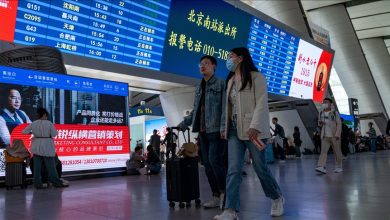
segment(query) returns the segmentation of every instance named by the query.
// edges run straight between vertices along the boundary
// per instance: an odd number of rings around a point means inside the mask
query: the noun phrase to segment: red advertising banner
[[[54,138],[56,149],[58,156],[74,156],[97,155],[125,154],[129,154],[130,150],[129,137],[129,128],[126,126],[101,126],[81,125],[59,124],[55,124],[55,126],[58,131],[58,135]],[[27,124],[23,124],[16,127],[11,134],[11,144],[13,139],[22,139],[26,147],[29,149],[33,135],[26,135],[22,134],[22,130],[29,125]]]
[[[16,21],[16,17],[18,5],[18,0],[0,0],[0,13],[1,17],[0,22],[0,40],[8,41],[9,42],[13,42],[14,40],[15,27]]]
[[[313,100],[316,102],[322,102],[327,87],[328,77],[329,79],[331,69],[330,69],[332,57],[332,54],[324,50],[322,53],[320,58],[318,62],[318,66],[317,66],[313,90]]]

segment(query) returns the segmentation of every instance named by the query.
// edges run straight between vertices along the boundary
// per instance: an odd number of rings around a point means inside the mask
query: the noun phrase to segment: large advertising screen
[[[197,65],[201,56],[212,55],[218,59],[217,75],[225,78],[227,74],[225,64],[229,50],[235,47],[247,46],[259,70],[267,77],[269,93],[305,99],[312,99],[317,102],[321,101],[326,90],[333,57],[333,51],[323,49],[291,33],[286,30],[243,11],[222,0],[205,1],[201,0],[146,0],[142,1],[120,0],[50,0],[46,1],[24,0],[1,0],[0,12],[6,15],[7,19],[0,22],[0,39],[24,45],[47,45],[55,47],[66,53],[74,54],[119,63],[196,78],[200,78]]]
[[[63,171],[77,171],[123,167],[129,156],[130,149],[129,144],[129,135],[127,107],[128,85],[126,84],[79,77],[13,68],[0,66],[0,154],[7,147],[12,146],[13,140],[21,139],[29,150],[32,136],[22,134],[22,130],[30,123],[36,119],[36,110],[40,107],[47,108],[51,119],[59,133],[55,138],[56,151],[63,165]],[[0,159],[0,176],[4,176],[4,157]]]

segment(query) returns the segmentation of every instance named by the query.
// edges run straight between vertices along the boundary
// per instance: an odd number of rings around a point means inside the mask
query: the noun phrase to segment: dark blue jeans
[[[224,153],[223,144],[221,144],[220,133],[216,132],[217,133],[200,133],[200,141],[202,157],[205,170],[211,189],[212,193],[216,196],[225,191],[226,185],[226,170],[224,164],[223,151]]]
[[[370,148],[371,152],[376,152],[377,148],[376,143],[376,138],[370,138]]]

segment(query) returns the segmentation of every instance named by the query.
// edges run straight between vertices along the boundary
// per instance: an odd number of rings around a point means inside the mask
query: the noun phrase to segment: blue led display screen
[[[99,59],[147,68],[156,70],[160,70],[161,60],[170,6],[170,0],[152,1],[104,0],[67,0],[33,1],[19,0],[18,9],[16,17],[16,26],[14,42],[22,44],[36,44],[52,46],[60,49],[64,52]]]

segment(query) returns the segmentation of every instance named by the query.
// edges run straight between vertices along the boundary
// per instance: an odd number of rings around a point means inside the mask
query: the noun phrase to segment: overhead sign
[[[136,107],[130,108],[129,117],[135,117],[145,115],[160,116],[164,116],[163,111],[161,107],[143,106],[138,106],[140,107]]]
[[[322,101],[327,85],[333,57],[332,51],[325,50],[275,25],[243,11],[222,0],[205,1],[201,0],[149,0],[141,1],[119,0],[91,0],[87,1],[73,0],[29,1],[25,0],[16,0],[11,3],[17,7],[0,8],[7,16],[7,25],[0,25],[0,39],[26,45],[46,45],[58,48],[63,52],[98,59],[196,78],[201,78],[198,67],[200,57],[207,55],[216,56],[218,63],[216,74],[225,79],[228,72],[224,66],[231,48],[238,47],[248,47],[254,61],[260,72],[264,74],[268,83],[268,92],[281,95],[305,99],[312,99],[317,102]],[[313,26],[313,36],[327,46],[325,32]]]

